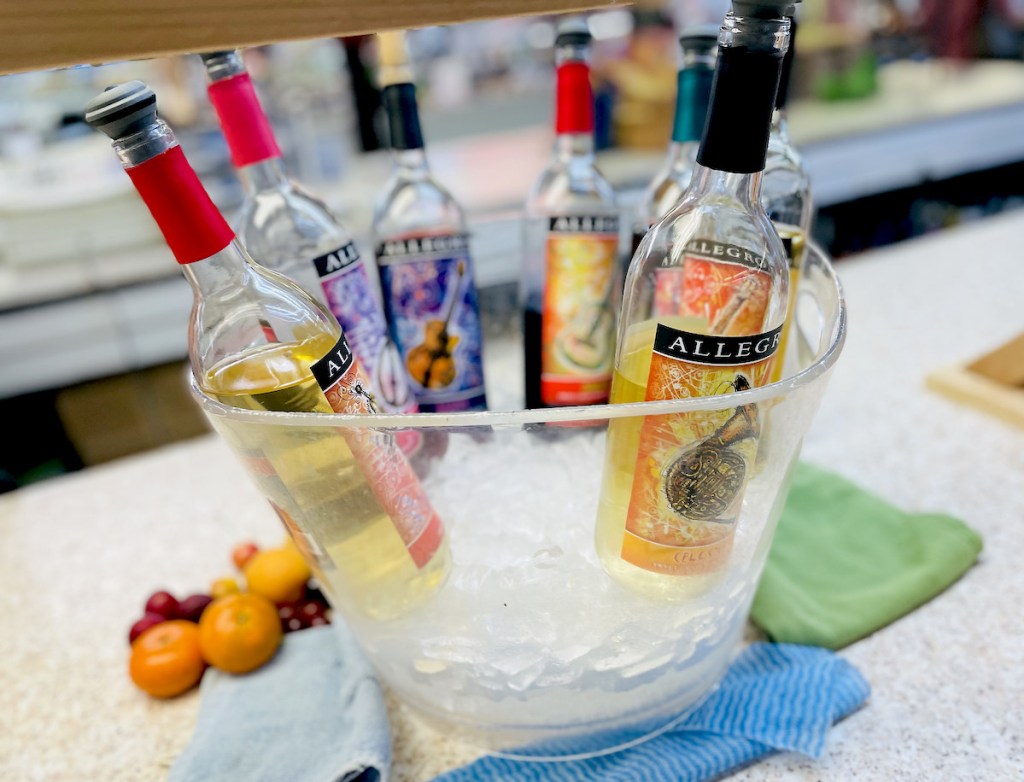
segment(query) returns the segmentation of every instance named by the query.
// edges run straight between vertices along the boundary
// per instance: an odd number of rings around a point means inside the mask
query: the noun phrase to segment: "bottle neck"
[[[707,168],[734,173],[747,174],[763,170],[764,166],[783,55],[786,49],[789,25],[786,19],[737,18],[730,11],[723,25],[708,114],[697,159],[698,163]]]
[[[578,45],[560,46],[556,53],[557,66],[556,71],[556,132],[559,136],[568,135],[584,135],[593,136],[594,128],[594,105],[586,47]]]
[[[554,147],[555,159],[566,164],[571,160],[575,161],[594,162],[594,139],[592,133],[561,133],[556,136]]]
[[[679,71],[677,79],[677,101],[672,133],[672,142],[682,143],[700,140],[707,114],[714,72],[713,66],[709,63],[696,63],[689,67],[685,67]]]
[[[422,151],[424,143],[416,99],[415,86],[410,83],[388,84],[383,90],[381,98],[388,121],[392,149],[397,153],[417,150]]]
[[[180,148],[173,133],[163,121],[158,119],[151,125],[138,132],[114,142],[114,148],[126,171],[153,216],[167,243],[180,264],[190,264],[207,258],[221,251],[233,241],[235,235],[211,199]]]
[[[667,158],[667,164],[669,168],[675,171],[689,170],[692,166],[692,153],[694,142],[693,140],[684,142],[674,141],[670,142]]]
[[[222,293],[230,295],[241,290],[243,280],[248,270],[248,258],[237,240],[233,239],[221,250],[208,257],[182,267],[183,274],[196,295],[207,299],[220,298]]]
[[[429,177],[430,173],[425,151],[422,147],[413,149],[395,150],[393,154],[396,172],[399,177],[409,180],[423,180]]]
[[[706,167],[698,162],[694,167],[691,181],[690,190],[700,198],[713,197],[735,201],[747,211],[752,211],[760,205],[760,192],[763,173],[760,171],[745,173],[730,172]]]
[[[796,54],[795,43],[798,25],[795,17],[787,17],[790,24],[789,29],[789,42],[782,63],[778,88],[776,96],[775,106],[776,112],[784,111],[787,103],[791,79],[792,69]]]
[[[207,64],[207,72],[210,79],[207,89],[210,100],[218,116],[235,167],[241,169],[266,160],[282,157],[274,135],[273,130],[260,104],[249,74],[242,69],[239,57],[237,67],[214,68]]]
[[[779,141],[785,145],[791,145],[787,115],[784,108],[780,108],[775,110],[772,117],[771,130],[771,137]]]
[[[239,176],[245,190],[250,195],[269,191],[278,192],[290,189],[292,185],[285,172],[281,157],[274,157],[242,167],[238,170]]]

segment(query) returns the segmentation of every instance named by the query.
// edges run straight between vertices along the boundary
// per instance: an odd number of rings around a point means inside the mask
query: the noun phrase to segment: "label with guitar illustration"
[[[370,388],[381,413],[415,413],[418,408],[396,348],[389,335],[386,322],[366,267],[353,243],[344,246],[318,256],[313,261],[329,308],[340,324],[349,344],[358,358],[370,382]]]
[[[598,404],[608,401],[614,354],[615,317],[611,303],[619,245],[618,217],[613,215],[596,216],[563,215],[549,217],[546,250],[546,270],[541,329],[541,400],[544,405],[555,406]]]
[[[449,412],[486,409],[482,353],[482,333],[476,287],[466,233],[398,236],[378,243],[376,252],[387,319],[421,412]]]

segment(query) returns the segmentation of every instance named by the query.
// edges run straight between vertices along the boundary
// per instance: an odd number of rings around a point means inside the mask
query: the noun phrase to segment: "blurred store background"
[[[137,77],[154,86],[162,111],[217,202],[229,216],[239,203],[241,190],[205,92],[202,65],[195,56],[0,76],[0,404],[6,431],[0,457],[0,489],[7,489],[205,432],[205,422],[184,390],[185,327],[191,295],[163,241],[109,148],[109,142],[84,126],[81,113],[87,100],[108,84]],[[816,203],[815,237],[837,259],[1022,205],[1024,194],[1024,0],[803,0],[789,112],[792,135],[812,175]],[[485,310],[491,330],[508,329],[515,317],[514,294],[520,263],[518,211],[531,182],[548,157],[552,136],[554,18],[530,17],[421,29],[410,34],[426,137],[436,174],[469,210]],[[246,59],[295,177],[324,197],[365,242],[374,196],[389,167],[378,94],[374,37],[279,44],[245,51]],[[599,165],[620,193],[623,209],[630,207],[663,158],[673,113],[678,31],[688,24],[721,21],[728,0],[672,0],[633,4],[587,16],[594,39]]]

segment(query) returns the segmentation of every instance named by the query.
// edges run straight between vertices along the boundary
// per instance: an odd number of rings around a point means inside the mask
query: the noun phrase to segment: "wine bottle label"
[[[391,433],[373,431],[368,427],[347,427],[339,429],[375,497],[389,517],[417,567],[422,568],[430,562],[443,540],[444,528],[417,476]],[[363,415],[377,412],[372,396],[367,392],[368,382],[343,333],[335,347],[310,367],[334,412]]]
[[[734,528],[749,467],[755,455],[760,423],[755,404],[737,408],[650,417],[642,423],[622,549],[623,559],[650,571],[678,575],[709,573],[721,567],[731,552]],[[644,398],[649,401],[714,395],[766,384],[781,337],[782,327],[761,333],[772,292],[772,281],[765,258],[742,247],[707,239],[693,239],[675,259],[670,253],[655,274],[654,309],[658,322]]]
[[[585,405],[607,402],[609,394],[613,362],[615,318],[611,302],[619,243],[619,225],[617,216],[562,215],[549,217],[546,245],[546,277],[542,304],[540,393],[542,404],[549,406]]]
[[[340,324],[349,344],[362,365],[370,383],[370,391],[382,413],[415,413],[418,409],[416,398],[410,385],[396,347],[389,334],[386,321],[366,266],[353,242],[317,257],[312,260],[329,308]]]
[[[741,247],[706,239],[695,239],[688,242],[680,259],[674,259],[671,254],[666,255],[662,267],[655,271],[654,311],[656,316],[680,316],[705,319],[709,333],[727,335],[744,335],[757,333],[761,330],[772,291],[772,280],[765,258]]]
[[[760,427],[757,405],[749,404],[737,408],[647,417],[642,423],[621,555],[625,561],[654,572],[675,575],[710,573],[722,566],[731,551],[735,525],[749,467],[755,454]],[[716,336],[690,332],[658,323],[646,391],[647,401],[704,396],[748,388],[765,383],[771,360],[778,347],[781,328],[752,336]]]
[[[482,353],[482,334],[477,293],[467,234],[454,234],[406,236],[381,242],[376,249],[385,309],[401,362],[408,376],[420,410],[427,412],[448,412],[486,409]]]

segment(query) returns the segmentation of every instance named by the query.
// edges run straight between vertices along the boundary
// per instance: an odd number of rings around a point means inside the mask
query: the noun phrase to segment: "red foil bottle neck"
[[[234,238],[234,233],[210,198],[179,146],[174,147],[136,166],[127,169],[128,174],[157,223],[175,257],[181,265],[205,259],[223,250]]]
[[[582,133],[589,133],[594,131],[594,109],[589,66],[583,62],[567,62],[557,67],[557,91],[556,134]]]
[[[271,158],[280,157],[281,153],[268,120],[261,107],[250,77],[246,72],[208,84],[208,94],[217,114],[235,166],[239,168]]]

